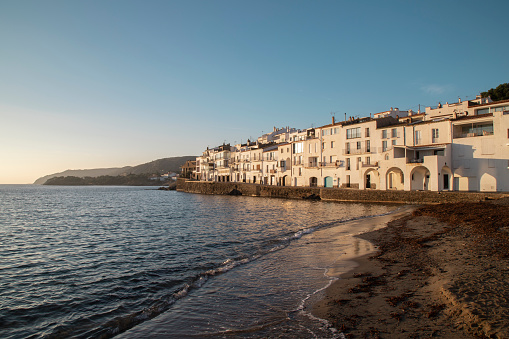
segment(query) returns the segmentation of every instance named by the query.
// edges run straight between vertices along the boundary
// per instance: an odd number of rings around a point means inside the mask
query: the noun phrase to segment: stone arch
[[[371,168],[365,172],[364,176],[365,188],[368,189],[379,189],[380,187],[380,176],[378,170]]]
[[[410,181],[411,186],[410,189],[413,190],[429,190],[430,172],[427,167],[423,166],[418,166],[413,169],[412,170],[410,175],[411,183]]]
[[[317,187],[318,185],[318,181],[317,177],[310,177],[309,180],[309,186],[312,187]]]
[[[281,179],[281,186],[290,186],[291,184],[289,180],[289,179],[288,175],[284,175]]]
[[[452,191],[453,189],[453,175],[451,169],[447,166],[443,166],[440,173],[442,178],[440,182],[439,183],[439,190],[448,190]]]
[[[386,189],[404,190],[404,174],[402,170],[400,168],[396,167],[392,167],[387,170],[386,175]]]
[[[493,192],[497,191],[497,182],[496,178],[492,175],[488,173],[485,173],[481,176],[480,181],[480,191],[489,191]]]

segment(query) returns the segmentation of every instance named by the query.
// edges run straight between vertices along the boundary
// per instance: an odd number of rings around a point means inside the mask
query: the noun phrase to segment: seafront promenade
[[[252,184],[232,182],[220,182],[198,181],[183,179],[179,179],[177,183],[177,190],[190,193],[228,195],[238,195],[294,199],[311,199],[342,202],[367,202],[390,203],[423,204],[455,203],[462,202],[475,202],[498,199],[509,195],[504,193],[454,192],[414,191],[384,190],[368,190],[313,187],[275,186],[270,185]]]

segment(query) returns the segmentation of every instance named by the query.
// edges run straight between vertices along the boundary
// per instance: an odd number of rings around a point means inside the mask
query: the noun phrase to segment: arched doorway
[[[426,167],[422,166],[417,166],[419,167],[414,168],[411,173],[411,190],[429,190],[430,173],[428,169]]]
[[[287,184],[287,178],[288,176],[286,175],[284,176],[283,176],[281,180],[281,184],[282,186],[286,186]]]
[[[399,168],[395,167],[391,167],[387,172],[386,175],[386,189],[403,190],[404,190],[404,176],[403,171]]]
[[[490,174],[486,173],[484,173],[481,178],[480,181],[480,191],[484,191],[493,192],[497,191],[497,182],[495,177]]]
[[[379,189],[380,187],[379,183],[380,179],[378,170],[373,169],[368,169],[365,173],[364,177],[365,187],[367,189]]]
[[[318,181],[316,177],[311,177],[309,180],[309,186],[312,187],[317,187]]]
[[[328,176],[324,178],[324,187],[333,187],[333,178],[329,176]]]

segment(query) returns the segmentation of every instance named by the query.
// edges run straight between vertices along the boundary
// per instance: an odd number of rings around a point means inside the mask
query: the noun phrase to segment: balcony
[[[270,175],[271,174],[273,174],[277,173],[277,170],[276,169],[273,169],[269,170]]]
[[[362,163],[362,167],[365,168],[374,167],[378,167],[378,162],[374,162],[376,163]]]
[[[424,161],[424,159],[412,158],[408,159],[407,159],[406,163],[409,164],[422,164]]]
[[[352,155],[369,154],[373,154],[375,153],[375,149],[373,148],[364,148],[358,149],[354,148],[356,149],[343,149],[343,155]]]
[[[342,161],[338,160],[337,161],[331,162],[320,162],[319,165],[321,167],[329,168],[334,167],[336,168],[341,166],[342,165]]]
[[[493,131],[489,131],[485,130],[484,131],[480,131],[467,133],[459,133],[454,135],[455,140],[456,139],[461,138],[474,137],[485,136],[489,136],[494,134]]]

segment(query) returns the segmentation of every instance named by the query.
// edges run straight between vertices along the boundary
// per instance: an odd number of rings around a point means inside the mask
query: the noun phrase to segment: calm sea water
[[[107,338],[115,336],[130,338],[149,337],[333,337],[337,335],[322,321],[311,316],[305,307],[335,278],[330,272],[347,265],[348,254],[362,246],[369,251],[370,245],[350,236],[364,230],[360,224],[346,221],[384,214],[397,208],[385,205],[347,204],[241,197],[196,195],[172,191],[161,191],[140,187],[72,187],[0,185],[0,338]]]

